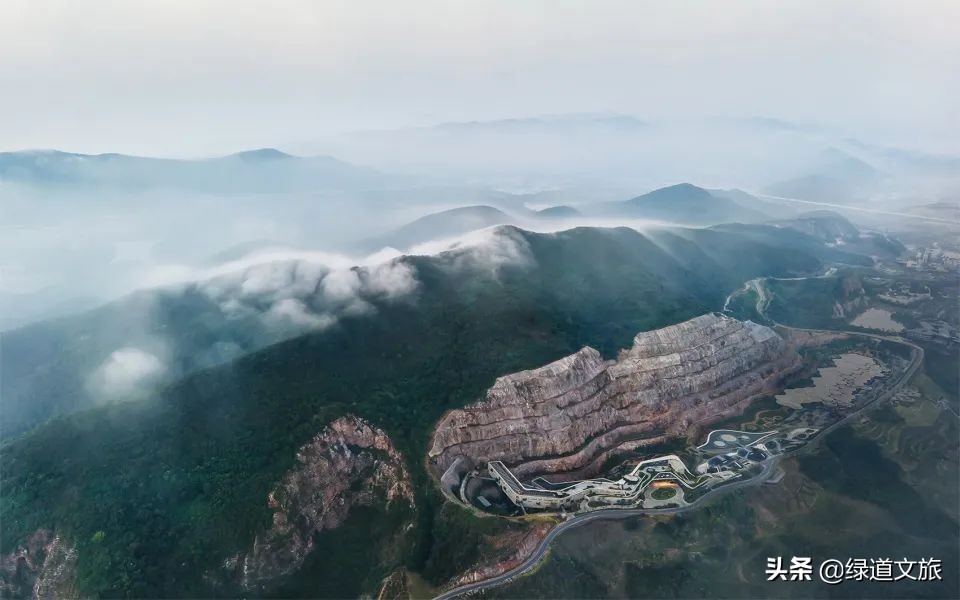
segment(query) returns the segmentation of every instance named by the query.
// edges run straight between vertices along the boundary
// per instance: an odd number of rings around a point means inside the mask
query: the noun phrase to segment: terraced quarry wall
[[[716,422],[759,394],[777,389],[784,374],[798,367],[799,358],[793,347],[767,327],[711,313],[666,328],[637,334],[631,348],[620,352],[616,360],[605,361],[597,350],[588,347],[540,368],[498,378],[483,400],[448,413],[435,427],[428,459],[439,475],[460,456],[475,464],[499,459],[522,475],[597,471],[610,453],[631,450],[683,435],[691,424]]]

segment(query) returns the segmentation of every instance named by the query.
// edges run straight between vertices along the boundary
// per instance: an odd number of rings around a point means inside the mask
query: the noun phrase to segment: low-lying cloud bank
[[[288,257],[280,262],[251,263],[244,268],[193,284],[195,288],[217,303],[225,316],[231,319],[237,319],[260,316],[266,326],[279,331],[321,329],[335,324],[340,317],[364,314],[374,311],[372,300],[395,300],[407,297],[417,290],[418,284],[414,268],[405,262],[395,259],[368,266],[347,267],[339,257],[321,262],[315,257]]]
[[[150,386],[160,380],[167,370],[166,364],[156,355],[136,347],[123,347],[111,353],[107,359],[88,379],[88,389],[100,401],[110,401],[137,397]]]
[[[156,302],[149,302],[137,334],[112,351],[87,378],[87,391],[100,402],[138,398],[158,383],[182,375],[171,356],[188,357],[194,368],[216,365],[266,345],[312,331],[321,331],[336,325],[343,318],[375,314],[378,302],[415,302],[420,283],[414,263],[392,247],[359,259],[340,254],[288,250],[258,251],[240,259],[201,269],[178,266],[161,267],[147,274],[145,282],[157,289],[155,298],[164,297],[176,303],[201,301],[203,316],[191,315],[203,331],[193,339],[216,339],[205,346],[183,346],[195,340],[176,340],[176,334],[167,332],[169,323],[157,322]],[[439,265],[446,269],[482,271],[494,275],[504,265],[528,266],[534,262],[529,246],[520,232],[512,228],[494,227],[409,249],[405,255],[440,255]]]
[[[534,261],[529,245],[517,229],[511,227],[493,226],[450,238],[432,241],[413,246],[404,253],[408,255],[445,255],[451,267],[456,269],[477,268],[495,273],[500,267],[507,265],[530,266]]]
[[[217,303],[226,317],[237,319],[260,315],[266,323],[281,327],[322,328],[335,324],[340,317],[366,314],[375,310],[372,302],[378,300],[394,301],[411,298],[419,286],[415,267],[402,256],[445,255],[451,268],[479,268],[494,271],[504,265],[529,265],[533,260],[526,240],[513,228],[491,227],[455,237],[417,245],[404,252],[389,247],[362,258],[332,253],[283,249],[259,251],[242,258],[212,267],[198,269],[181,266],[159,267],[146,275],[145,287],[184,288],[198,291]]]

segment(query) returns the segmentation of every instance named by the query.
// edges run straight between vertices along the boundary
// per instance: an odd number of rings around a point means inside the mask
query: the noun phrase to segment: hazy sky
[[[0,149],[57,148],[79,151],[197,156],[259,146],[291,146],[312,142],[337,131],[566,112],[615,111],[649,119],[759,115],[838,126],[863,137],[942,149],[957,148],[960,90],[960,1],[737,2],[543,1],[466,2],[200,1],[3,0],[0,4]]]

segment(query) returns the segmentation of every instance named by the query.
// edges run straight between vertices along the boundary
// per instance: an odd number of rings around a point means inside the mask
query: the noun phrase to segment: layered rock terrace
[[[752,322],[711,313],[662,329],[638,333],[631,348],[620,352],[616,360],[605,361],[597,350],[588,347],[543,367],[498,378],[483,400],[446,414],[435,427],[428,459],[440,474],[461,456],[476,464],[499,459],[522,475],[578,472],[585,474],[597,471],[610,453],[627,451],[683,435],[692,424],[710,424],[740,409],[751,399],[779,388],[783,375],[800,365],[795,349],[772,330]]]

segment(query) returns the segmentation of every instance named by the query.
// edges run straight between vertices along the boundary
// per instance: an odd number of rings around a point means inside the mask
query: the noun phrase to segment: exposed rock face
[[[74,546],[64,541],[60,535],[45,529],[39,529],[22,545],[9,554],[0,556],[0,598],[70,598],[78,596],[74,586],[77,553]]]
[[[616,361],[604,361],[597,351],[587,346],[574,354],[540,368],[500,377],[481,401],[447,414],[435,427],[429,457],[440,473],[460,455],[477,463],[500,459],[523,475],[596,470],[610,452],[633,449],[683,434],[692,423],[706,424],[718,420],[762,392],[776,387],[784,372],[797,367],[799,359],[794,349],[769,328],[712,313],[663,329],[637,334],[632,348],[621,352]]]
[[[314,547],[314,535],[322,530],[336,528],[345,521],[351,508],[358,505],[379,505],[401,500],[413,505],[414,499],[410,478],[402,457],[383,431],[356,417],[349,416],[336,419],[297,452],[297,464],[268,495],[267,503],[274,510],[272,528],[256,539],[249,553],[228,558],[224,566],[236,573],[243,589],[264,590],[279,578],[298,569]]]
[[[835,301],[833,309],[833,316],[839,318],[845,318],[858,312],[867,305],[867,297],[861,281],[859,277],[855,275],[848,275],[839,278],[836,285],[835,292]]]
[[[519,565],[532,554],[543,539],[553,527],[553,523],[543,522],[538,522],[524,532],[514,532],[500,536],[494,543],[498,554],[491,560],[475,566],[466,572],[447,583],[444,587],[449,589],[463,585],[492,578],[502,574]]]
[[[376,596],[376,600],[408,600],[412,597],[408,585],[406,569],[401,568],[392,572],[381,582],[381,586]]]

